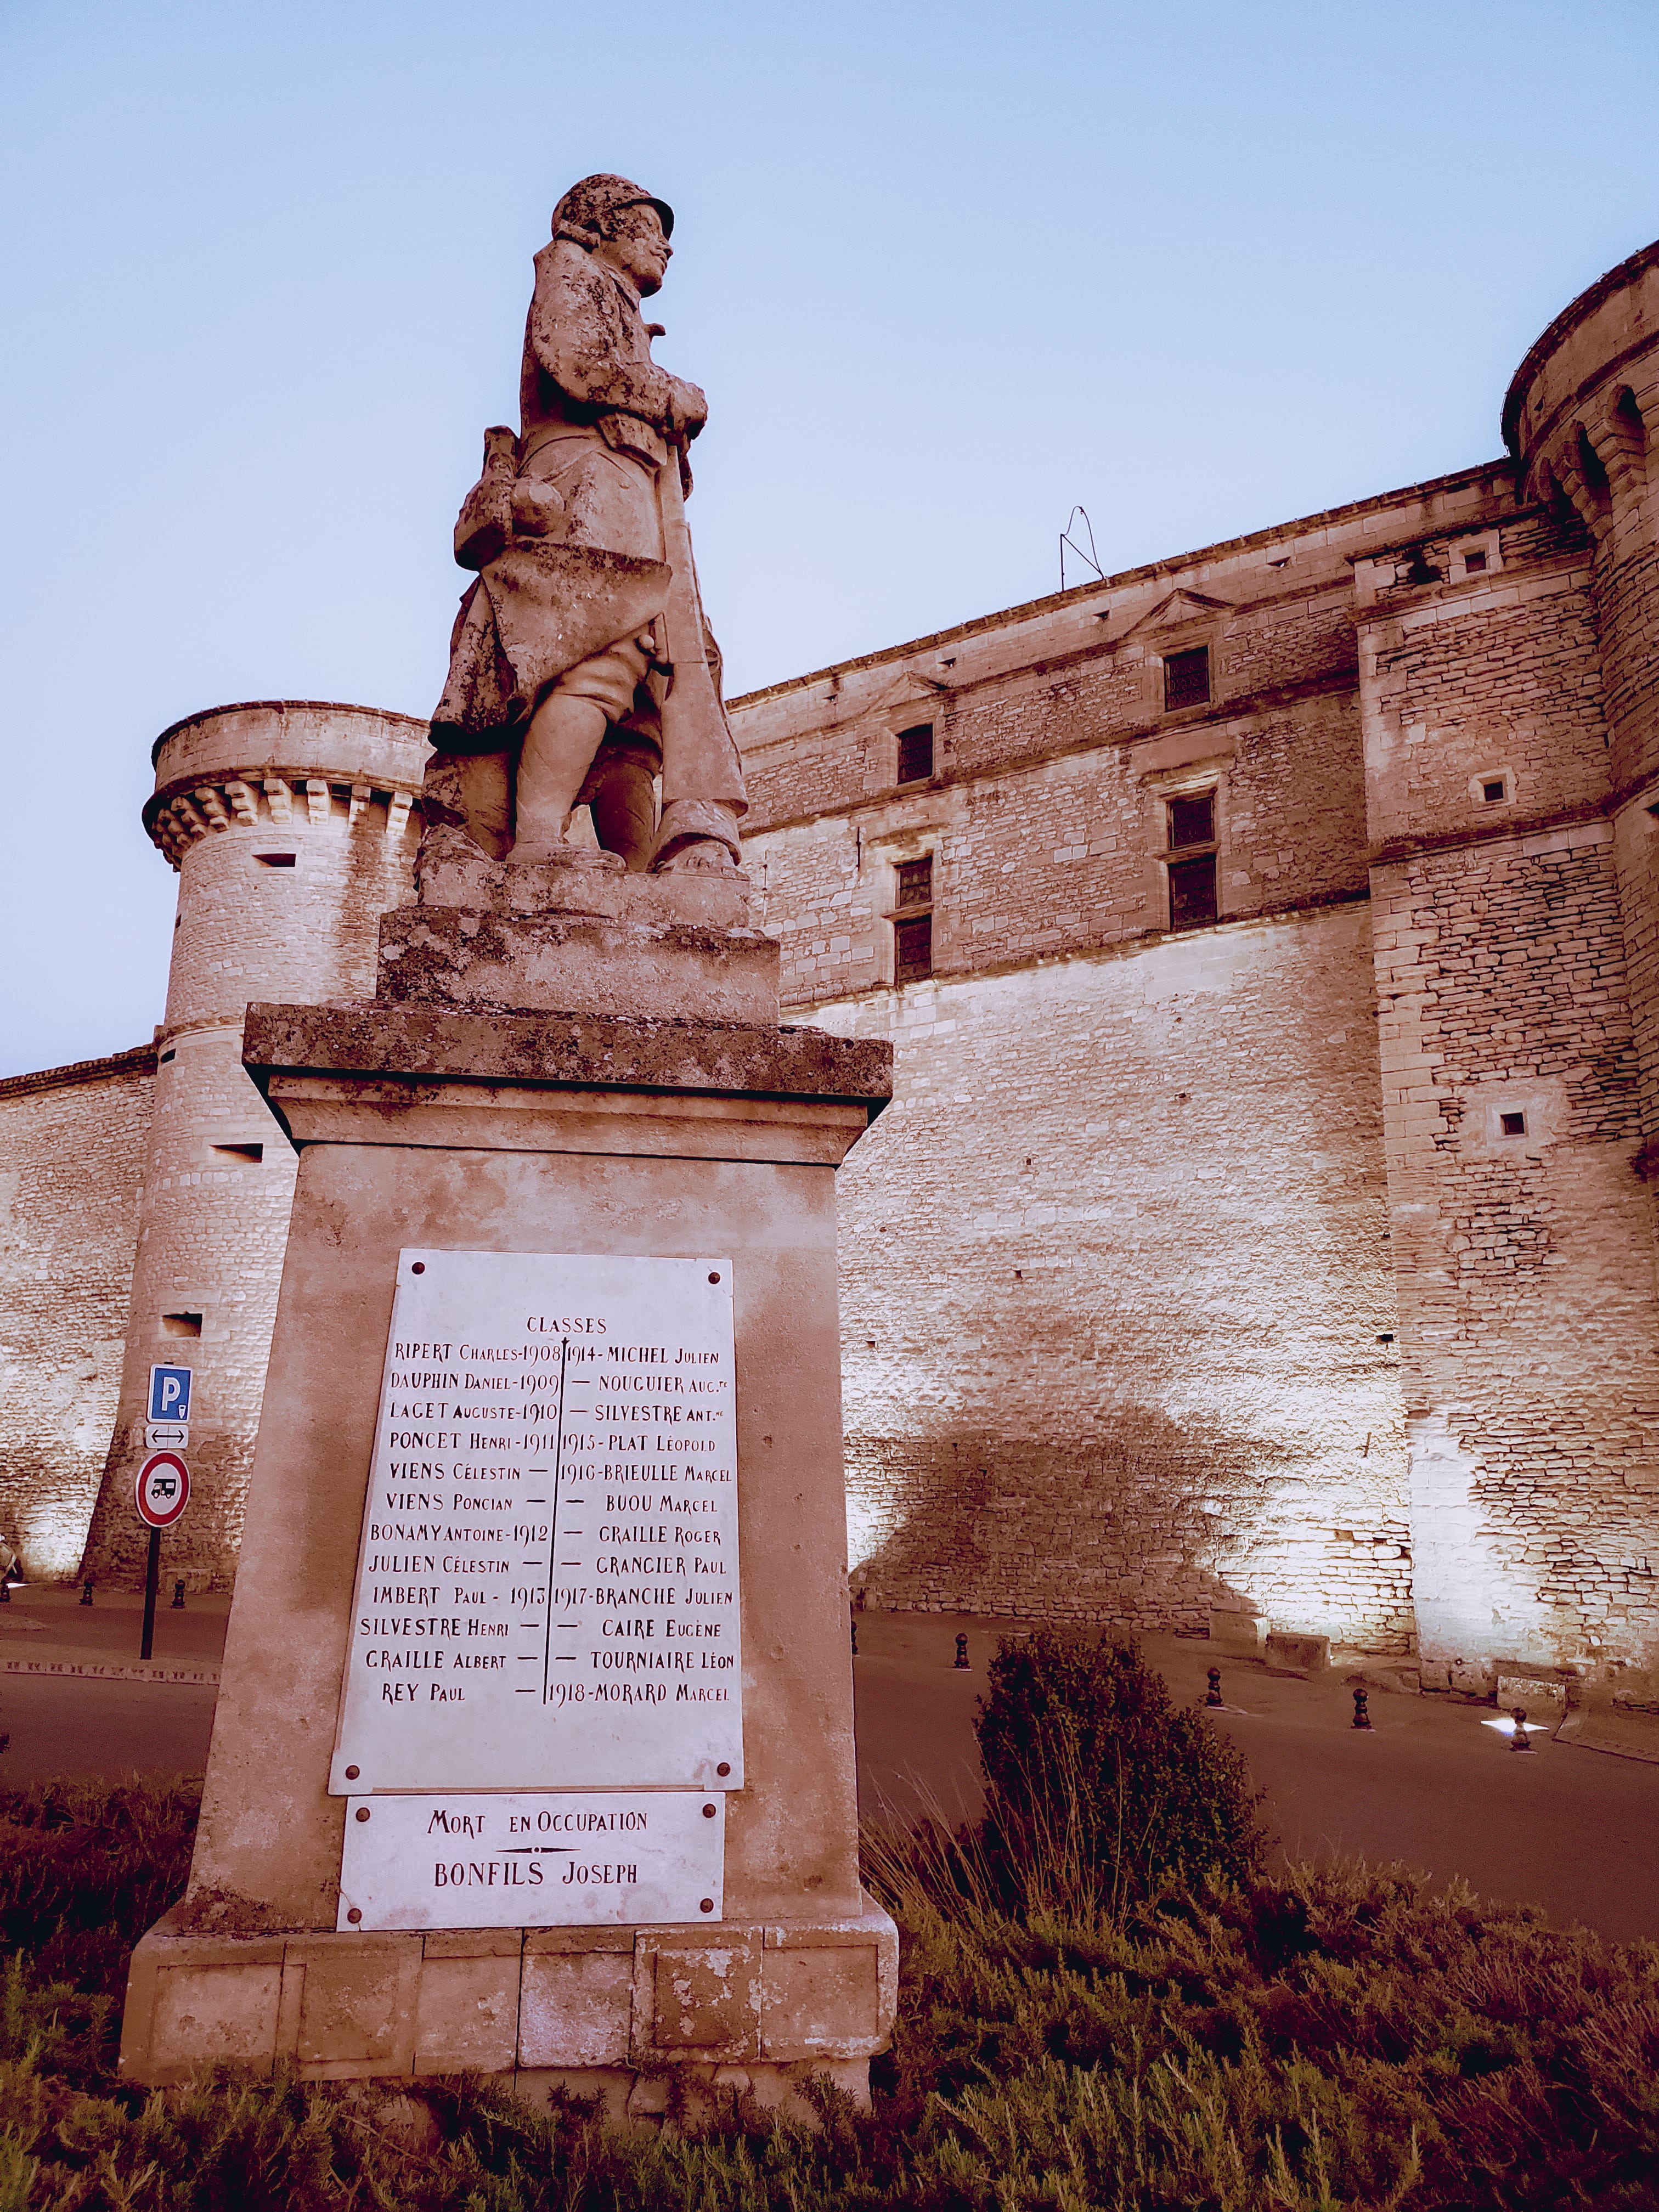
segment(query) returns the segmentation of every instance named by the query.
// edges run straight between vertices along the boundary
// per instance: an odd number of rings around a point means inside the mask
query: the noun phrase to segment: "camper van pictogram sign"
[[[140,1518],[151,1528],[166,1528],[176,1523],[185,1510],[190,1495],[190,1477],[185,1460],[175,1452],[163,1450],[149,1454],[139,1469],[135,1486],[135,1501]]]

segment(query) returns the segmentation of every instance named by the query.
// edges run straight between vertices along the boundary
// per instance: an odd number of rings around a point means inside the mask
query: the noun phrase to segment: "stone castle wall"
[[[1129,953],[1098,953],[815,1007],[812,1019],[842,1034],[889,1036],[896,1048],[896,1100],[842,1170],[841,1231],[851,1547],[866,1601],[1205,1630],[1211,1609],[1239,1607],[1375,1650],[1405,1651],[1413,1634],[1407,1498],[1365,906],[1354,902],[1297,917],[1194,933]]]
[[[900,1103],[848,1168],[848,1390],[858,1571],[887,1601],[1182,1624],[1234,1604],[1381,1650],[1419,1644],[1446,1676],[1489,1682],[1498,1658],[1628,1673],[1659,1664],[1654,1179],[1659,1170],[1659,772],[1650,751],[1659,605],[1644,581],[1659,512],[1645,441],[1659,404],[1632,364],[1656,314],[1620,310],[1611,278],[1595,342],[1623,334],[1619,380],[1596,397],[1576,322],[1528,361],[1548,403],[1525,417],[1556,461],[1505,464],[1121,578],[738,702],[757,808],[750,836],[793,1001],[819,1023],[899,1042]],[[1165,808],[1193,793],[1213,795],[1218,923],[1175,934]],[[895,982],[900,868],[928,860],[933,976]],[[1208,652],[1210,697],[1172,709],[1159,674],[1195,647]],[[895,787],[900,730],[933,726],[933,777]],[[1349,1469],[1337,1445],[1363,1413],[1363,1463]],[[1212,1077],[1226,1109],[1206,1124],[1196,1106]],[[1659,295],[1651,252],[1623,273]],[[1329,1378],[1309,1347],[1345,1335]],[[1241,1316],[1256,1333],[1248,1358],[1227,1337]],[[1182,975],[1212,979],[1182,1006]],[[1327,1206],[1315,1162],[1344,1199]]]
[[[1385,1125],[1402,1321],[1420,1640],[1430,1660],[1489,1679],[1492,1655],[1650,1678],[1659,1662],[1659,1418],[1651,1142],[1655,1135],[1654,817],[1659,770],[1650,748],[1659,612],[1651,556],[1659,509],[1646,462],[1649,427],[1659,433],[1659,252],[1649,248],[1577,301],[1531,350],[1504,406],[1525,526],[1427,539],[1362,580],[1361,653]]]
[[[1458,477],[1133,576],[737,705],[755,806],[745,854],[783,947],[786,997],[819,1024],[896,1042],[897,1097],[843,1170],[842,1256],[852,1558],[866,1601],[1203,1629],[1212,1609],[1238,1609],[1377,1651],[1413,1649],[1411,1531],[1370,933],[1355,566],[1425,527],[1492,527],[1514,513],[1507,469]],[[1170,801],[1213,794],[1218,925],[1173,934],[1166,887]],[[892,920],[900,866],[932,859],[933,978],[894,986]],[[899,730],[925,720],[935,727],[935,775],[922,787],[894,786]],[[1196,707],[1166,705],[1165,660],[1205,647],[1212,696]]]
[[[26,1577],[54,1579],[73,1575],[80,1559],[114,1423],[125,1342],[146,1140],[151,1114],[156,1053],[147,1045],[115,1056],[0,1081],[0,1537],[17,1550]]]

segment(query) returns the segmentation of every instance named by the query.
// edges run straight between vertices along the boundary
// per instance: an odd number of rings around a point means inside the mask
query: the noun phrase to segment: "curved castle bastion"
[[[1257,1638],[1267,1626],[1418,1659],[1426,1680],[1490,1689],[1502,1664],[1659,1687],[1659,1385],[1653,1201],[1659,1161],[1659,246],[1601,278],[1533,346],[1503,406],[1504,454],[1480,466],[1133,569],[732,702],[749,794],[744,861],[781,955],[786,1019],[895,1047],[895,1098],[842,1173],[840,1267],[852,1586],[872,1605],[1047,1616]],[[349,999],[371,989],[379,915],[407,898],[425,726],[359,708],[221,709],[167,734],[147,823],[182,867],[173,988],[158,1048],[0,1085],[0,1174],[13,1174],[4,1358],[43,1387],[13,1396],[0,1516],[40,1573],[70,1572],[113,1422],[88,1571],[134,1575],[141,1553],[129,1492],[149,1365],[174,1355],[198,1370],[186,1569],[204,1581],[232,1573],[294,1174],[283,1139],[237,1059],[246,1001]]]
[[[167,1545],[168,1573],[204,1584],[234,1574],[251,1452],[257,1431],[295,1180],[295,1156],[241,1066],[243,1015],[250,1000],[280,998],[316,1004],[372,990],[381,913],[410,896],[427,741],[423,723],[374,709],[313,702],[264,702],[216,708],[173,726],[155,742],[156,790],[144,809],[145,828],[180,877],[166,1018],[155,1039],[155,1095],[145,1156],[124,1365],[104,1475],[85,1542],[85,1573],[119,1580],[141,1577],[145,1539],[131,1503],[133,1473],[142,1455],[151,1364],[182,1364],[193,1370],[189,1455],[193,1486],[191,1510]]]

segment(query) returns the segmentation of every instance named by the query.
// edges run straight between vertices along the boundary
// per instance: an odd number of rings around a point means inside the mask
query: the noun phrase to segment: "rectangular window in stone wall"
[[[895,982],[901,983],[927,976],[933,972],[932,947],[932,915],[895,922]]]
[[[1212,854],[1169,862],[1168,866],[1171,931],[1180,931],[1212,924],[1218,919],[1216,856]]]
[[[900,863],[897,867],[896,906],[899,910],[932,906],[933,858],[931,854],[918,860]]]
[[[1209,647],[1202,647],[1167,655],[1164,660],[1166,712],[1208,702],[1211,696]]]
[[[1169,842],[1171,848],[1202,846],[1214,842],[1215,793],[1212,791],[1197,796],[1173,798],[1169,801]]]
[[[896,865],[896,902],[893,918],[895,948],[895,982],[901,983],[928,975],[933,972],[932,942],[933,858],[932,854]]]
[[[1216,836],[1216,791],[1170,797],[1166,804],[1169,859],[1167,863],[1170,897],[1170,927],[1175,931],[1213,924],[1218,918]]]
[[[897,739],[897,781],[900,784],[931,779],[933,773],[934,735],[933,724],[911,726],[899,732]]]

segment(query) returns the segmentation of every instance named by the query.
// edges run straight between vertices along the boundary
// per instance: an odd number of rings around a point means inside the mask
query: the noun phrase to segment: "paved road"
[[[204,1769],[216,1692],[210,1686],[85,1681],[73,1678],[0,1676],[0,1734],[10,1734],[10,1747],[0,1760],[0,1782],[22,1785],[57,1776],[124,1776],[131,1771],[200,1773]]]
[[[74,1591],[59,1587],[13,1589],[10,1601],[0,1612],[0,1659],[67,1656],[137,1666],[142,1645],[142,1596],[131,1592],[100,1592],[91,1607],[82,1607]],[[165,1586],[155,1617],[152,1657],[156,1664],[213,1668],[220,1664],[229,1602],[224,1596],[191,1598],[185,1610],[173,1611]]]
[[[1267,1799],[1262,1813],[1286,1857],[1360,1855],[1376,1863],[1401,1859],[1443,1881],[1462,1875],[1485,1896],[1544,1905],[1556,1922],[1581,1921],[1617,1938],[1659,1937],[1659,1765],[1534,1737],[1534,1753],[1518,1756],[1494,1728],[1491,1707],[1371,1692],[1372,1732],[1353,1732],[1352,1697],[1340,1672],[1318,1682],[1271,1674],[1261,1666],[1231,1661],[1206,1643],[1150,1637],[1142,1643],[1181,1700],[1200,1698],[1208,1666],[1219,1658],[1228,1705],[1218,1723],[1242,1748]],[[860,1656],[856,1662],[861,1809],[902,1818],[938,1808],[954,1820],[975,1812],[981,1800],[971,1720],[1000,1624],[968,1617],[861,1614],[858,1622]],[[971,1668],[959,1674],[951,1665],[957,1630],[969,1632]]]
[[[1351,1729],[1352,1699],[1340,1674],[1312,1682],[1221,1656],[1227,1705],[1218,1721],[1245,1753],[1283,1854],[1294,1857],[1346,1853],[1424,1866],[1437,1881],[1462,1876],[1486,1896],[1543,1904],[1557,1921],[1581,1920],[1616,1937],[1659,1936],[1659,1764],[1607,1755],[1540,1736],[1534,1754],[1520,1758],[1490,1726],[1491,1708],[1373,1691],[1370,1735]],[[904,1820],[927,1810],[955,1822],[975,1814],[981,1799],[972,1720],[1000,1624],[968,1616],[863,1614],[855,1671],[860,1803],[866,1814]],[[202,1771],[210,1729],[213,1688],[0,1674],[0,1729],[13,1736],[0,1776],[21,1783],[52,1775]],[[79,1655],[107,1662],[137,1660],[137,1604],[112,1596],[86,1613],[57,1593],[29,1593],[33,1632],[0,1613],[0,1657]],[[173,1664],[216,1665],[224,1626],[223,1601],[160,1617],[155,1659]],[[1197,1700],[1217,1650],[1205,1643],[1150,1637],[1144,1644],[1179,1699]],[[971,1667],[958,1672],[951,1664],[957,1631],[969,1634]]]
[[[0,1611],[0,1734],[9,1734],[10,1747],[0,1761],[0,1779],[22,1784],[57,1775],[116,1777],[132,1771],[200,1773],[204,1766],[216,1692],[210,1686],[26,1675],[3,1671],[5,1661],[63,1662],[140,1667],[143,1600],[133,1593],[97,1593],[92,1607],[82,1607],[72,1590],[36,1588],[13,1591],[11,1602]],[[220,1663],[228,1606],[227,1598],[195,1598],[182,1613],[171,1609],[166,1588],[155,1622],[152,1661],[158,1666],[215,1670]]]

